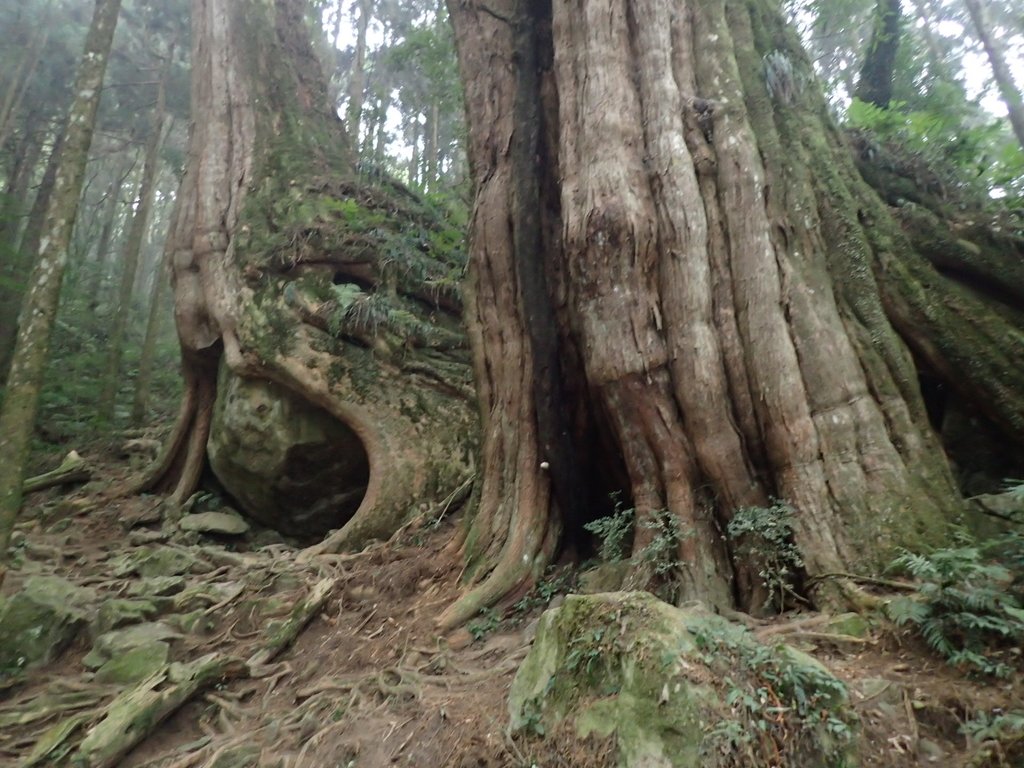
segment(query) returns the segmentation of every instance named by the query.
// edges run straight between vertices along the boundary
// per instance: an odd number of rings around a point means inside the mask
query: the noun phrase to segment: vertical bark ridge
[[[540,221],[523,217],[538,200],[538,181],[532,169],[539,135],[516,136],[512,117],[527,107],[521,99],[539,100],[538,51],[530,47],[525,81],[515,74],[525,65],[514,54],[523,27],[533,20],[520,3],[512,1],[452,11],[457,33],[487,42],[486,47],[460,52],[460,67],[465,76],[467,109],[491,116],[487,129],[470,136],[469,155],[478,183],[470,236],[479,252],[470,264],[468,319],[483,424],[483,475],[478,510],[464,543],[470,571],[480,581],[438,619],[441,624],[453,627],[537,575],[550,561],[559,540],[560,520],[552,512],[551,476],[540,467],[551,453],[557,475],[564,479],[571,477],[570,458],[550,449],[562,438],[552,409],[558,388],[551,387],[558,365],[552,348],[538,352],[535,346],[551,316],[529,316],[524,293],[530,292],[534,301],[548,301]],[[473,81],[467,74],[478,70],[511,75],[499,90],[492,82]],[[543,436],[538,429],[538,397],[547,417],[549,432]],[[521,269],[516,257],[529,260]]]
[[[785,499],[796,509],[795,536],[809,575],[883,564],[895,546],[914,546],[937,538],[957,509],[956,493],[937,442],[928,430],[912,360],[891,325],[876,274],[880,242],[872,227],[892,232],[849,159],[812,80],[810,65],[778,14],[762,0],[673,3],[665,0],[573,0],[553,4],[553,46],[559,154],[550,179],[560,190],[561,237],[550,244],[563,353],[576,350],[588,415],[622,458],[638,522],[632,552],[641,553],[654,535],[645,525],[667,509],[690,534],[680,543],[681,597],[753,605],[757,564],[734,561],[723,533],[735,509]],[[519,452],[538,444],[534,420],[547,418],[520,396],[503,396],[510,386],[528,386],[532,346],[522,314],[523,289],[506,260],[521,257],[499,240],[510,235],[507,199],[521,169],[502,163],[511,132],[512,100],[501,88],[523,62],[508,53],[508,37],[495,66],[493,38],[479,33],[481,19],[500,30],[499,15],[515,13],[519,4],[483,7],[469,1],[449,3],[467,87],[473,171],[479,183],[472,242],[473,336],[486,431],[484,497],[504,488],[509,506],[484,498],[470,536],[471,564],[485,563],[533,512],[520,505],[544,501],[518,495],[536,475],[515,476]]]

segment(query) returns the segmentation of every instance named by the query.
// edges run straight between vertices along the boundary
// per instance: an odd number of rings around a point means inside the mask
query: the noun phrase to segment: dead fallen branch
[[[186,664],[171,664],[139,685],[122,693],[108,705],[101,720],[89,730],[71,760],[72,764],[86,768],[109,768],[117,765],[123,756],[144,739],[165,719],[202,690],[225,679],[243,676],[246,670],[244,662],[234,657],[213,653]]]
[[[88,481],[92,475],[92,469],[84,459],[75,451],[71,451],[57,468],[48,472],[25,480],[23,486],[23,493],[27,494],[43,490],[51,487],[73,483]]]

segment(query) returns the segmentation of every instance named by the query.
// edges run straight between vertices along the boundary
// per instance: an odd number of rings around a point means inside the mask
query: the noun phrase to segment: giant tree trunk
[[[17,338],[0,415],[0,583],[3,578],[11,532],[22,501],[22,483],[52,329],[56,318],[63,275],[68,257],[68,246],[75,221],[97,114],[106,66],[121,5],[120,0],[97,0],[74,88],[75,98],[68,115],[63,144],[55,168],[55,180],[42,225],[34,269],[23,304]]]
[[[337,488],[337,532],[314,551],[356,546],[370,538],[388,537],[409,513],[460,486],[472,471],[475,428],[469,359],[458,323],[459,300],[450,274],[460,269],[457,256],[439,249],[433,236],[438,220],[410,192],[389,181],[372,187],[356,179],[341,123],[328,107],[325,87],[311,47],[302,0],[197,0],[193,1],[192,118],[188,165],[168,239],[177,325],[182,351],[186,391],[176,427],[158,464],[142,485],[172,487],[174,500],[184,501],[196,488],[206,462],[208,441],[213,471],[251,514],[263,514],[251,473],[278,414],[316,407],[339,423],[346,437],[332,453],[353,453],[351,489]]]
[[[723,533],[736,509],[785,498],[796,511],[794,537],[809,576],[877,568],[899,547],[915,548],[939,541],[961,507],[944,455],[927,421],[907,340],[917,356],[977,398],[1019,439],[1024,432],[1024,347],[996,313],[937,274],[911,246],[874,192],[862,181],[829,114],[798,41],[768,0],[597,0],[556,2],[448,0],[466,93],[476,203],[472,224],[468,311],[484,428],[482,501],[464,544],[474,583],[440,621],[455,624],[534,579],[591,516],[593,495],[619,489],[636,510],[634,553],[646,548],[665,509],[679,524],[677,596],[748,607],[755,602],[756,580]],[[840,587],[811,597],[838,600],[851,594],[849,584]],[[638,562],[633,577],[648,577]]]

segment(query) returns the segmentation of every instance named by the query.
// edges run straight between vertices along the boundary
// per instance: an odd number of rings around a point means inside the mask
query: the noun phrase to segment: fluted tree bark
[[[440,618],[450,626],[531,583],[593,516],[611,511],[600,498],[615,490],[635,509],[633,552],[644,551],[666,513],[678,522],[676,596],[747,608],[758,605],[757,564],[745,560],[724,533],[736,510],[785,498],[796,511],[793,536],[805,563],[799,590],[823,574],[877,569],[900,547],[916,548],[940,541],[962,506],[941,447],[927,420],[919,390],[914,355],[982,405],[1018,441],[1024,433],[1024,345],[1005,317],[937,273],[907,239],[888,209],[860,177],[797,39],[768,0],[600,0],[553,2],[449,0],[465,93],[476,202],[472,221],[468,316],[484,424],[481,503],[463,544],[470,580],[465,595]],[[850,584],[824,579],[807,596],[820,602],[857,599]],[[641,557],[634,559],[633,584],[650,580]]]

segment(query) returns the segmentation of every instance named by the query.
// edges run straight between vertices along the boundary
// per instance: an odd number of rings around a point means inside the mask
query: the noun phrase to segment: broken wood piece
[[[92,470],[84,459],[75,451],[71,451],[57,468],[48,472],[25,480],[23,486],[23,494],[28,494],[59,485],[86,481],[91,478]]]
[[[187,664],[170,664],[137,686],[122,693],[108,705],[101,720],[89,730],[70,762],[83,768],[111,768],[117,765],[123,756],[150,734],[164,720],[199,692],[224,679],[245,676],[246,668],[243,660],[217,653],[211,653]]]

